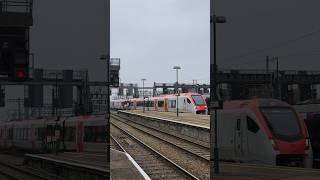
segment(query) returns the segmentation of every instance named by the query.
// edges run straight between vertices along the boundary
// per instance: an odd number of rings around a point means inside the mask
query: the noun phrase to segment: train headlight
[[[272,146],[274,149],[275,150],[279,150],[274,140],[273,139],[269,140],[271,141]]]
[[[305,142],[306,150],[308,150],[310,146],[309,139],[305,139]]]

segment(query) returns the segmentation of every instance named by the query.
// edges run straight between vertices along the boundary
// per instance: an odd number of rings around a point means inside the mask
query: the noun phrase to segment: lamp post
[[[172,68],[176,70],[176,81],[177,79],[176,84],[176,95],[177,93],[176,97],[177,95],[176,104],[176,110],[177,118],[179,116],[178,101],[179,92],[178,87],[178,70],[182,68],[179,66],[175,66]]]
[[[217,78],[216,47],[216,24],[219,23],[225,23],[227,19],[223,16],[216,16],[215,14],[213,0],[211,0],[210,3],[210,98],[210,111],[214,110],[214,113],[210,112],[210,179],[213,179],[214,174],[219,174],[219,153],[217,135],[217,109],[219,106],[218,98],[216,89],[217,85],[217,81],[216,76]],[[214,134],[212,131],[214,128]],[[214,114],[214,116],[211,115]]]
[[[146,81],[146,79],[144,78],[142,79],[141,79],[143,83],[143,92],[142,90],[143,98],[143,114],[145,111],[145,103],[144,90],[144,81]]]

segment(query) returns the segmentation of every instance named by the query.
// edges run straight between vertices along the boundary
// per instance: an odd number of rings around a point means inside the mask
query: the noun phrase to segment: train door
[[[247,151],[247,135],[246,120],[246,116],[242,115],[238,115],[237,117],[236,115],[235,126],[235,141],[234,139],[235,144],[234,151],[235,149],[235,154],[236,158],[240,160],[240,161],[244,159]]]
[[[187,100],[186,99],[188,98],[185,97],[181,98],[181,100],[182,104],[183,112],[187,112]],[[179,102],[180,102],[180,101],[179,100]]]
[[[157,111],[158,111],[158,99],[154,99],[154,110]]]
[[[77,123],[76,130],[76,148],[77,152],[81,152],[83,151],[84,143],[83,145],[84,128],[83,123],[82,121],[78,121]]]
[[[186,100],[186,107],[188,112],[192,112],[193,114],[194,110],[191,100],[187,97]]]
[[[164,111],[167,112],[168,112],[168,98],[164,98]]]
[[[149,97],[145,98],[145,110],[148,111],[149,111],[149,106],[150,108],[149,103],[149,98],[147,98]]]
[[[36,147],[36,142],[35,144],[36,139],[35,132],[35,125],[31,125],[30,128],[31,126],[31,130],[29,135],[31,144],[31,148],[34,150]]]

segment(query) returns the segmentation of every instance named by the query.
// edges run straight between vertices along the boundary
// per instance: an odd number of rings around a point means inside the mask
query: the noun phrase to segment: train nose
[[[197,106],[195,107],[196,111],[196,114],[205,114],[206,112],[206,108],[207,110],[206,106]]]
[[[276,143],[279,149],[281,154],[304,154],[306,148],[305,139],[304,139],[302,140],[301,140],[293,142],[287,142],[279,140],[277,140],[277,143]]]

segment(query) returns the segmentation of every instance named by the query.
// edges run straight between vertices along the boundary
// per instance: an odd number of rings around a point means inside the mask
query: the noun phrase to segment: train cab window
[[[193,99],[196,105],[200,106],[205,105],[205,102],[202,96],[200,95],[192,95],[192,99]]]
[[[301,139],[303,138],[303,136],[298,117],[297,116],[293,110],[289,108],[262,108],[261,110],[268,125],[271,131],[275,137],[284,140],[289,140],[291,141]]]
[[[190,104],[191,104],[191,102],[189,98],[187,98],[187,103]]]
[[[247,116],[247,125],[248,131],[252,132],[253,133],[257,133],[259,130],[260,129],[256,122],[254,120]]]

